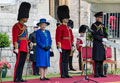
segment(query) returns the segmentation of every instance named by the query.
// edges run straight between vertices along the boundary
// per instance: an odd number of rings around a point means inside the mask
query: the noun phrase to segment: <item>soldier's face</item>
[[[41,23],[40,26],[41,29],[44,30],[45,30],[45,29],[47,25],[46,23]]]
[[[28,20],[28,18],[23,18],[21,19],[25,24]]]
[[[103,17],[97,17],[96,20],[102,23],[103,21]]]
[[[80,33],[80,36],[84,36],[85,33]]]
[[[69,19],[67,18],[63,19],[64,24],[65,23],[68,23]]]
[[[34,31],[37,31],[38,29],[39,28],[34,28]]]

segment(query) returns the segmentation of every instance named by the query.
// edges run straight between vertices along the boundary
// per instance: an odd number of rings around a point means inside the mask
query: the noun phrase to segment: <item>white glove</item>
[[[57,49],[59,50],[57,51],[62,52],[62,49],[60,48]]]
[[[105,38],[102,39],[103,42],[107,42],[107,39]]]
[[[30,46],[33,47],[33,43],[31,42],[30,41]]]
[[[30,51],[30,54],[34,54],[34,51]]]
[[[18,54],[18,49],[14,49],[14,52]]]
[[[75,46],[72,46],[72,51],[74,51],[75,50]]]
[[[85,47],[87,45],[85,44],[79,44],[79,46]]]
[[[82,44],[82,47],[85,47],[86,45],[87,44]]]
[[[102,42],[103,45],[106,45],[106,42]]]

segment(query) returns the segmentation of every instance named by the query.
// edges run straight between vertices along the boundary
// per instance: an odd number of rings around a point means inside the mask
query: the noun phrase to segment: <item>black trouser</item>
[[[82,63],[81,52],[79,52],[79,69],[82,70]]]
[[[74,56],[69,56],[69,68],[70,70],[73,69],[72,63],[73,57]]]
[[[103,61],[95,61],[95,75],[99,76],[103,75]]]
[[[33,75],[37,75],[35,74],[39,75],[39,67],[36,67],[36,62],[32,62],[33,74]]]
[[[14,79],[17,80],[15,79],[21,80],[22,79],[22,75],[24,66],[26,60],[27,52],[22,52],[21,50],[20,55],[18,54],[16,63],[15,70]]]
[[[62,49],[62,57],[61,68],[62,76],[68,76],[68,67],[69,57],[71,50],[66,50]]]

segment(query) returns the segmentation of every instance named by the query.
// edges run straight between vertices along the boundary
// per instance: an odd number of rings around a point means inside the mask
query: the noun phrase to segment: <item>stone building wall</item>
[[[57,49],[56,50],[55,38],[56,24],[56,20],[49,15],[49,0],[17,0],[18,2],[16,4],[12,5],[0,6],[0,32],[7,32],[8,36],[9,35],[11,42],[12,40],[12,27],[17,21],[17,14],[19,6],[19,5],[22,1],[26,1],[30,2],[32,6],[30,12],[30,17],[27,24],[28,28],[28,32],[30,33],[34,30],[33,29],[34,22],[39,21],[40,18],[47,18],[47,20],[52,24],[46,28],[49,29],[51,33],[53,46],[52,45],[54,52],[55,56],[51,58],[51,66],[48,70],[48,73],[59,73],[59,53]],[[81,0],[80,10],[79,7],[79,0],[71,0],[70,8],[70,12],[71,18],[74,22],[74,26],[75,26],[73,30],[74,38],[75,42],[74,43],[76,42],[76,38],[78,35],[78,31],[80,25],[82,25],[83,24],[90,25],[90,4],[89,4],[86,2]],[[8,70],[7,76],[13,76],[14,71],[14,67],[16,60],[16,55],[12,53],[12,43],[11,46],[8,48],[3,49],[2,54],[2,58],[3,62],[4,60],[8,61],[12,64],[12,68]],[[32,74],[31,63],[32,62],[26,62],[24,69],[24,76],[26,73],[27,70],[27,74]],[[73,63],[74,68],[78,69],[78,62],[77,53],[78,55],[77,49],[74,54]],[[80,16],[80,24],[79,26],[79,18]],[[79,16],[79,12],[82,14]]]
[[[34,22],[38,22],[40,18],[45,18],[52,24],[46,28],[50,30],[53,42],[53,45],[54,53],[58,55],[52,58],[51,59],[51,66],[48,71],[50,73],[57,73],[59,72],[58,63],[58,57],[59,55],[55,45],[55,36],[56,24],[56,20],[49,15],[49,1],[47,0],[18,0],[16,4],[10,5],[0,6],[0,32],[7,32],[8,36],[9,35],[11,42],[12,40],[12,27],[16,22],[17,24],[17,16],[18,10],[20,3],[24,1],[29,2],[31,3],[31,7],[29,19],[27,23],[26,24],[28,27],[28,31],[29,33],[33,32],[33,28],[32,27],[34,26]],[[7,48],[4,48],[2,51],[2,61],[7,61],[11,63],[12,67],[13,68],[9,69],[8,70],[7,76],[13,76],[14,74],[14,68],[16,60],[16,55],[12,53],[13,45],[12,47],[12,43],[11,46]],[[31,62],[26,62],[24,69],[24,70],[23,74],[25,75],[27,70],[27,74],[31,74],[32,72],[31,66]]]
[[[91,5],[85,1],[83,1],[81,0],[81,7],[80,5],[81,9],[80,11],[81,13],[80,18],[81,16],[80,20],[81,18],[80,25],[82,25],[82,24],[90,26],[90,9]]]

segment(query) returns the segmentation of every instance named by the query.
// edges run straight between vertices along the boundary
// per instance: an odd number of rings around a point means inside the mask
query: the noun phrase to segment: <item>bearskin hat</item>
[[[85,33],[86,29],[87,26],[85,25],[81,25],[79,28],[79,33]]]
[[[57,13],[58,17],[60,21],[61,23],[62,21],[62,20],[66,18],[70,18],[69,11],[69,10],[68,6],[64,5],[60,6],[58,6]]]
[[[69,19],[68,24],[73,30],[74,24],[75,23],[71,20],[70,21]]]
[[[17,17],[18,22],[21,18],[29,18],[29,11],[31,7],[31,4],[27,2],[22,2],[19,8],[18,13],[18,19]]]

